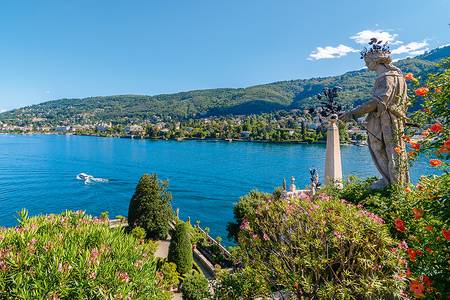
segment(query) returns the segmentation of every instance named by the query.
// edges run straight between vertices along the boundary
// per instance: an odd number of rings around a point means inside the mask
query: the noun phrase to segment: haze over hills
[[[6,112],[0,113],[0,121],[7,123],[20,125],[29,124],[37,120],[52,125],[56,125],[64,123],[75,124],[83,124],[101,122],[112,122],[118,124],[128,124],[150,120],[155,116],[165,119],[179,120],[210,116],[255,114],[272,111],[304,108],[314,106],[315,102],[315,95],[325,87],[334,86],[341,86],[340,100],[345,106],[350,107],[365,101],[370,94],[375,74],[365,69],[352,71],[339,76],[283,81],[243,88],[227,88],[200,90],[153,96],[137,95],[122,95],[98,97],[92,97],[81,99],[61,99],[21,108]],[[446,57],[450,57],[450,45],[432,50],[422,55],[397,61],[395,64],[405,73],[411,72],[418,76],[424,75],[437,69],[436,62]]]

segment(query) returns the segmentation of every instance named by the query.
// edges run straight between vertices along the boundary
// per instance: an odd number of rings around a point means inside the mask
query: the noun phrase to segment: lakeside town
[[[314,143],[323,142],[326,137],[326,123],[319,114],[311,113],[307,110],[280,111],[255,115],[230,116],[226,117],[209,117],[179,121],[174,121],[154,116],[140,123],[127,125],[100,122],[96,123],[83,122],[82,124],[72,124],[67,120],[60,125],[52,126],[45,118],[36,117],[26,124],[10,124],[0,121],[0,133],[11,133],[30,134],[34,133],[47,134],[65,134],[113,137],[146,138],[167,140],[204,139],[247,141]],[[341,142],[348,143],[364,144],[368,136],[360,123],[354,122],[349,124],[339,123]]]

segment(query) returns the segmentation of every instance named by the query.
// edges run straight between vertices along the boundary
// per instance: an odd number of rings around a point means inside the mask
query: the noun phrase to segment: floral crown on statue
[[[384,41],[380,40],[378,42],[377,38],[371,38],[369,43],[367,43],[371,46],[369,48],[365,47],[364,48],[360,53],[361,55],[361,59],[363,59],[368,55],[375,55],[379,57],[389,57],[389,56],[391,52],[387,42],[386,41],[383,45],[382,42]]]

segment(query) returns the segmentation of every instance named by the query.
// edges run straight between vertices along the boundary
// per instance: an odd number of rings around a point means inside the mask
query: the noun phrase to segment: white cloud
[[[425,41],[421,42],[411,42],[407,44],[401,46],[391,51],[392,54],[405,54],[405,53],[409,55],[419,55],[424,53],[424,52],[429,50],[428,45],[429,44]]]
[[[8,110],[0,108],[0,113],[6,112]]]
[[[398,34],[394,34],[386,31],[378,30],[363,30],[350,37],[352,39],[357,43],[360,44],[367,44],[370,40],[372,38],[377,38],[377,40],[381,40],[384,42],[388,42],[391,44],[401,44],[402,42],[396,40],[398,36]]]
[[[315,60],[326,59],[337,58],[345,56],[349,53],[354,52],[359,52],[359,50],[357,50],[342,44],[341,44],[336,47],[331,46],[321,47],[317,47],[315,51],[312,52],[309,56],[308,60]]]

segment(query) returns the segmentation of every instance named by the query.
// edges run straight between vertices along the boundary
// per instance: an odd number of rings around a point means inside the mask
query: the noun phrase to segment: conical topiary
[[[172,198],[171,194],[167,190],[167,182],[159,181],[156,174],[144,174],[140,179],[129,205],[128,216],[129,227],[132,229],[138,226],[143,228],[145,230],[147,238],[158,239],[166,239],[169,231],[169,224],[173,219],[173,212],[170,202]]]
[[[189,234],[189,229],[187,224],[183,222],[179,222],[176,226],[169,248],[168,259],[169,262],[174,262],[177,266],[177,271],[181,274],[185,274],[189,272],[192,268],[193,264],[192,247]]]

